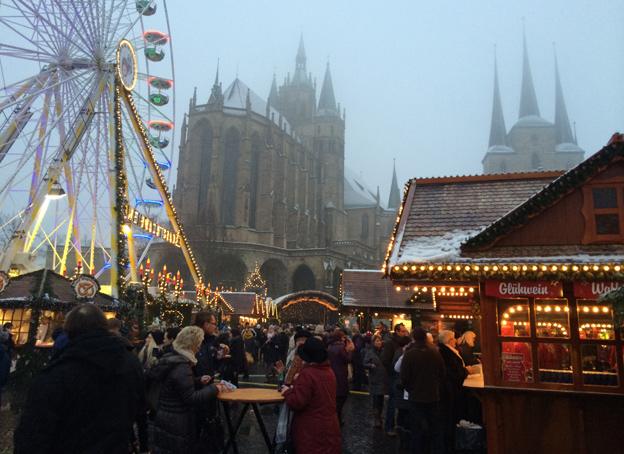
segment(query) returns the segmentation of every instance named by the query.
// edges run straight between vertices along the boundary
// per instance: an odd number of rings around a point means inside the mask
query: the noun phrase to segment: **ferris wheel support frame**
[[[9,271],[17,256],[21,253],[27,257],[33,242],[27,238],[33,238],[37,235],[40,225],[38,227],[36,221],[42,214],[43,209],[47,209],[50,200],[46,197],[53,184],[57,182],[63,167],[70,159],[88,128],[94,115],[97,101],[105,89],[109,76],[100,77],[99,83],[95,84],[81,111],[80,115],[77,117],[73,135],[62,144],[60,155],[47,169],[42,183],[38,187],[30,204],[26,210],[21,224],[17,228],[0,260],[0,270]],[[36,227],[30,232],[34,222]]]
[[[140,139],[140,148],[155,185],[163,200],[166,213],[174,231],[179,236],[179,244],[195,285],[203,285],[203,277],[190,245],[189,241],[184,232],[181,221],[178,218],[177,213],[163,175],[158,165],[146,130],[137,111],[131,92],[126,89],[120,82],[116,81],[116,88],[121,94],[128,111],[132,126]]]

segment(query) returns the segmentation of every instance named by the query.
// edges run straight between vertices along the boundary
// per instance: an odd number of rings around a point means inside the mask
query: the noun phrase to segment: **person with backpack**
[[[148,402],[154,415],[151,429],[152,435],[152,454],[193,454],[209,447],[200,445],[200,434],[198,430],[199,425],[196,420],[198,407],[205,406],[214,401],[219,393],[227,391],[227,386],[220,384],[210,384],[212,377],[205,375],[195,381],[193,369],[197,363],[196,356],[204,339],[204,331],[196,326],[189,326],[182,329],[173,343],[173,351],[166,353],[148,373]],[[202,442],[208,441],[202,438]]]

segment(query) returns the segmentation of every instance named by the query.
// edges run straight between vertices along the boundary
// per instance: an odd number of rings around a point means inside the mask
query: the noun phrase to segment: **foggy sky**
[[[554,122],[554,74],[553,41],[556,45],[562,84],[570,120],[576,123],[579,144],[589,156],[605,144],[613,132],[624,129],[624,40],[622,2],[617,0],[431,1],[264,0],[211,1],[197,0],[186,2],[168,2],[175,62],[178,126],[195,85],[198,89],[198,104],[207,102],[219,58],[224,89],[237,76],[266,100],[274,71],[280,85],[288,72],[293,74],[299,35],[304,34],[308,68],[317,80],[318,97],[326,63],[330,61],[336,98],[346,110],[346,165],[364,178],[371,190],[380,184],[382,196],[386,201],[392,172],[392,158],[396,158],[400,186],[411,177],[481,173],[481,160],[487,148],[492,104],[494,44],[497,50],[502,100],[508,132],[518,118],[522,56],[522,20],[524,16],[532,71],[542,118]]]

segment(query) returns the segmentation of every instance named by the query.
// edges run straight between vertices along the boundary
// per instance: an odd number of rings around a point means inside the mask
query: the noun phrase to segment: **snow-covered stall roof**
[[[414,179],[409,182],[408,193],[386,266],[394,266],[409,263],[450,262],[461,261],[461,244],[516,207],[536,193],[562,173],[560,172],[536,172],[532,173],[466,176]]]

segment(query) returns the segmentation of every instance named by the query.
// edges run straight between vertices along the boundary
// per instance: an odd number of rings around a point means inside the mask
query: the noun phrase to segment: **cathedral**
[[[575,133],[573,134],[566,107],[557,63],[555,58],[555,115],[554,124],[541,117],[530,67],[526,38],[523,38],[523,66],[519,112],[519,119],[507,133],[503,114],[496,62],[495,65],[493,104],[489,143],[488,149],[482,161],[483,172],[487,174],[496,173],[537,171],[542,170],[568,170],[584,160],[584,151],[578,146]]]
[[[203,102],[193,95],[182,125],[179,162],[174,202],[204,273],[206,282],[227,287],[242,288],[247,275],[258,266],[272,297],[300,290],[315,289],[337,294],[340,274],[346,268],[380,268],[400,202],[400,195],[395,171],[392,176],[389,201],[380,200],[379,189],[371,190],[362,178],[345,166],[345,113],[336,102],[329,63],[317,98],[316,84],[307,69],[304,44],[301,38],[296,56],[295,72],[278,87],[275,75],[266,101],[237,77],[224,91],[217,72],[209,98]]]

